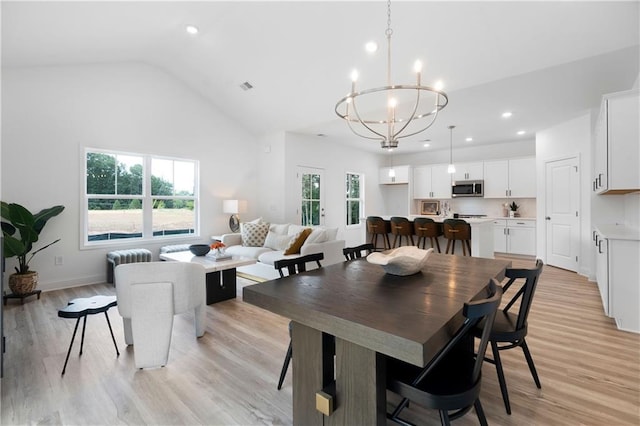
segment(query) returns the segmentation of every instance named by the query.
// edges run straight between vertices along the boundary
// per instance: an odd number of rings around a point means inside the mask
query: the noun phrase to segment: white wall
[[[284,193],[276,192],[270,200],[272,190],[270,186],[275,184],[273,179],[259,181],[260,191],[267,204],[261,204],[261,208],[265,215],[278,221],[296,223],[300,223],[300,218],[296,211],[299,206],[300,189],[296,180],[296,171],[298,166],[318,168],[324,170],[325,184],[325,203],[326,207],[325,226],[339,228],[338,237],[344,239],[347,246],[363,243],[364,227],[346,228],[345,195],[345,176],[347,172],[362,173],[365,177],[365,214],[379,214],[382,200],[377,182],[378,160],[377,155],[364,152],[333,142],[328,137],[316,137],[286,132],[284,144],[284,168],[279,170],[282,164],[279,158],[280,152],[274,153],[273,145],[270,153],[261,154],[261,169],[271,171],[282,176]],[[284,196],[284,210],[282,214],[271,210],[279,204],[274,201]]]
[[[50,221],[40,237],[44,243],[62,237],[61,242],[38,254],[32,262],[32,269],[39,271],[40,288],[44,290],[105,280],[107,249],[79,250],[80,229],[81,148],[85,146],[196,159],[200,161],[201,185],[201,237],[195,240],[209,241],[210,235],[228,231],[228,216],[222,212],[222,200],[226,198],[256,199],[258,174],[256,152],[260,147],[254,138],[204,99],[167,73],[142,64],[117,64],[65,67],[2,69],[2,200],[23,204],[33,211],[59,204],[66,206],[64,213]],[[156,254],[163,242],[145,246]],[[54,267],[54,256],[63,256],[63,265]],[[257,210],[250,202],[248,215]],[[13,268],[13,259],[8,261],[8,270]],[[171,243],[189,242],[185,239]]]
[[[546,232],[544,219],[546,206],[545,199],[545,162],[573,157],[579,157],[580,179],[580,247],[578,272],[583,275],[590,276],[592,271],[591,252],[591,178],[592,174],[591,135],[591,112],[586,113],[572,120],[537,133],[536,138],[537,194],[537,215],[538,219],[537,234],[537,252],[539,257],[546,261]]]
[[[453,152],[453,157],[454,163],[479,161],[517,157],[536,156],[536,147],[535,140],[529,138],[522,140],[516,140],[503,143],[498,143],[487,145],[477,146],[473,146],[473,142],[467,143],[462,147],[454,147]],[[433,150],[425,149],[425,151],[415,154],[398,154],[393,156],[393,164],[398,165],[407,164],[415,166],[417,165],[438,164],[448,164],[450,154],[449,149],[443,150]]]

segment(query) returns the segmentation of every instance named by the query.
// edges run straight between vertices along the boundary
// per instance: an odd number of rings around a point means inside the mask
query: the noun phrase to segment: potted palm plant
[[[33,244],[38,241],[39,236],[47,221],[64,210],[64,206],[60,205],[44,209],[34,215],[26,208],[18,204],[1,202],[1,215],[2,219],[1,226],[4,238],[3,252],[5,258],[17,257],[19,266],[15,267],[16,273],[9,276],[9,287],[14,294],[26,294],[32,292],[37,285],[38,276],[37,272],[29,270],[29,263],[37,253],[58,242],[60,238],[34,251]]]

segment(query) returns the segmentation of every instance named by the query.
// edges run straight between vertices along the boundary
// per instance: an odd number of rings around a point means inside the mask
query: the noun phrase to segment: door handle
[[[546,215],[545,220],[551,220],[551,219],[548,215],[547,217]]]

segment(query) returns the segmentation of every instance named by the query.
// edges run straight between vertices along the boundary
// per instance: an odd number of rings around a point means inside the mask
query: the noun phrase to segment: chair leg
[[[414,242],[413,235],[410,235],[408,236],[411,243],[411,245],[415,245]]]
[[[433,240],[435,239],[436,246],[439,254],[440,252],[441,254],[441,249],[439,243],[438,237],[432,237],[432,248],[433,246]]]
[[[448,414],[449,413],[445,410],[439,410],[440,415],[441,423],[443,426],[450,426],[450,420]]]
[[[386,247],[387,249],[391,249],[391,245],[390,240],[388,234],[384,233],[386,234],[382,234],[384,235],[384,239],[386,240]]]
[[[292,355],[292,345],[291,341],[290,341],[281,372],[278,384],[277,389],[280,390],[286,374]]]
[[[541,384],[531,355],[525,340],[523,337],[521,346],[525,356],[528,365],[535,382],[538,389],[541,389]]]
[[[374,247],[374,249],[377,248],[377,233],[376,235],[375,233],[371,235],[371,243]]]
[[[491,341],[491,345],[498,377],[500,387],[506,411],[510,416],[511,412],[510,405],[506,383],[502,366],[498,347],[496,342]]]
[[[488,426],[488,424],[479,398],[474,403],[474,407],[481,426]]]
[[[465,242],[467,246],[469,254],[470,257],[472,255],[471,251],[471,247],[470,242],[469,240],[465,240]]]
[[[104,311],[107,322],[111,335],[116,351],[118,358],[120,354],[117,345],[112,329],[108,315],[107,311]]]
[[[463,251],[463,256],[467,256],[467,254],[465,242],[464,240],[461,240],[461,243]]]
[[[448,240],[447,242],[447,246],[445,252],[445,254],[449,254],[449,252],[452,240]]]
[[[399,234],[394,234],[394,237],[393,244],[392,248],[396,248],[397,247],[396,245],[398,241],[399,237],[400,239],[400,246],[402,242],[401,240],[401,236],[400,238]]]
[[[71,341],[69,347],[66,357],[65,361],[61,375],[65,375],[66,368],[68,361],[69,357],[73,344],[76,334],[80,320],[80,317],[78,317],[75,326]]]

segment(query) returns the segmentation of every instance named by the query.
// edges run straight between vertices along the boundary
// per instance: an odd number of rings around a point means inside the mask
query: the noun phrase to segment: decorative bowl
[[[414,246],[405,246],[384,252],[375,252],[368,255],[366,259],[369,263],[381,265],[385,272],[392,275],[405,276],[418,273],[424,266],[428,258],[433,252],[433,247],[426,250],[420,249]]]
[[[189,246],[189,249],[194,255],[199,256],[205,256],[210,250],[210,246],[207,244],[194,244]]]

